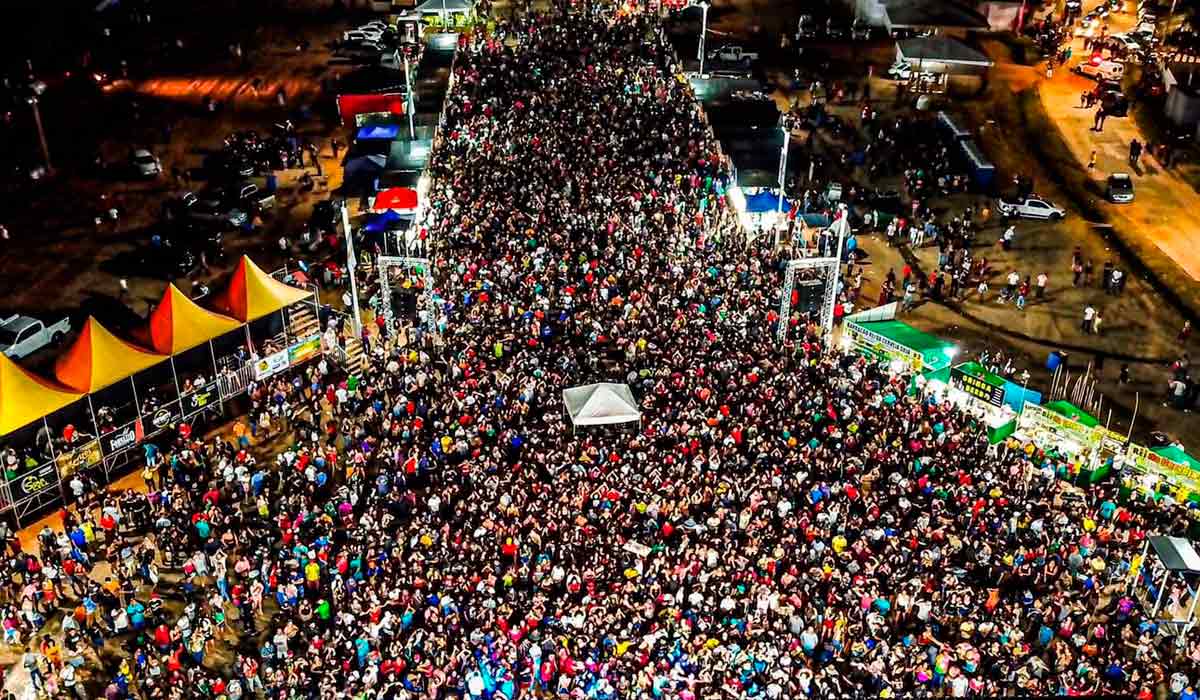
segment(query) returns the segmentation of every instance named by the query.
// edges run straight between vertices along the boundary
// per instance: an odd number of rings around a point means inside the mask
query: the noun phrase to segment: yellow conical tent
[[[202,308],[171,283],[166,289],[160,302],[151,314],[147,325],[136,329],[132,335],[145,345],[162,354],[171,355],[180,353],[236,329],[242,324],[238,321]]]
[[[55,385],[29,372],[5,356],[0,355],[0,435],[5,435],[43,417],[48,415],[82,397],[83,395]]]
[[[212,304],[214,308],[222,313],[244,322],[256,319],[308,298],[312,294],[302,289],[277,281],[254,264],[248,256],[243,256],[225,290],[214,297]]]
[[[165,356],[148,352],[118,338],[98,323],[93,317],[89,317],[80,335],[72,345],[56,362],[55,375],[60,382],[70,388],[80,392],[91,393],[115,383],[164,360]]]

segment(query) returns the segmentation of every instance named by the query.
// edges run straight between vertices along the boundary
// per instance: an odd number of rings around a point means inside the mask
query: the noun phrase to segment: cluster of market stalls
[[[1081,487],[1119,476],[1123,495],[1200,502],[1200,463],[1178,446],[1148,447],[1132,442],[1129,435],[1112,431],[1096,417],[1070,400],[1046,400],[1042,392],[1000,376],[977,362],[954,362],[958,349],[954,343],[924,332],[894,318],[890,305],[846,317],[841,343],[873,360],[887,363],[892,373],[913,372],[911,391],[931,400],[950,402],[973,414],[986,425],[990,442],[1023,450],[1047,469]]]
[[[121,338],[90,317],[54,363],[53,377],[42,377],[0,355],[0,450],[3,454],[3,477],[0,481],[0,511],[19,525],[28,523],[35,514],[64,502],[65,484],[75,472],[85,471],[98,483],[108,483],[145,457],[143,446],[201,428],[208,420],[223,413],[227,402],[244,393],[250,384],[320,356],[326,349],[321,333],[320,312],[314,291],[282,283],[243,257],[224,290],[213,297],[205,309],[170,284],[144,324]]]
[[[452,33],[434,33],[426,36],[425,41],[409,50],[410,55],[399,61],[398,70],[380,66],[357,70],[340,78],[337,86],[339,107],[349,146],[343,160],[343,189],[347,194],[359,198],[363,209],[372,212],[366,220],[358,223],[359,231],[365,232],[369,249],[377,246],[383,253],[396,255],[412,250],[417,234],[412,223],[418,218],[429,186],[426,170],[452,72],[458,34]],[[451,12],[462,3],[450,2]]]

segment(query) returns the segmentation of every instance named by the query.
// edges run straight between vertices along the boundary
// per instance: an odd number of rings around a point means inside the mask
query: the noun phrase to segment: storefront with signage
[[[1149,448],[1132,443],[1125,454],[1123,476],[1123,491],[1136,493],[1156,499],[1168,495],[1179,502],[1190,501],[1200,504],[1200,462],[1178,447]]]
[[[847,321],[843,333],[843,344],[872,360],[892,362],[897,372],[910,371],[918,373],[936,371],[949,367],[957,351],[955,344],[919,330],[901,321],[895,320],[880,320],[876,321]]]
[[[987,427],[989,441],[995,444],[1005,439],[1015,431],[1017,414],[1005,400],[1006,380],[990,372],[978,363],[968,362],[925,374],[915,381],[923,385],[926,395],[936,396],[938,400],[947,400],[981,419]]]
[[[1094,417],[1069,402],[1059,401],[1042,406],[1027,402],[1018,420],[1017,432],[1012,437],[1027,445],[1031,445],[1056,463],[1059,475],[1079,484],[1094,483],[1107,477],[1117,459],[1126,449],[1124,436],[1108,430]]]

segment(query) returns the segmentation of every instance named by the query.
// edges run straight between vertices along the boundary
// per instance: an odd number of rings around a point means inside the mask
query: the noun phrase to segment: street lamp
[[[341,206],[341,214],[343,229],[347,247],[347,265],[351,286],[351,310],[353,317],[353,326],[356,334],[361,335],[362,330],[361,317],[359,306],[356,275],[357,261],[353,243],[353,238],[346,201],[342,199]]]
[[[408,118],[410,129],[410,140],[415,141],[415,131],[413,109],[414,111],[413,90],[411,80],[411,73],[407,46],[404,55],[404,67],[406,83],[406,94],[407,98],[406,111],[408,114]]]
[[[34,95],[30,95],[26,100],[31,107],[38,135],[41,148],[46,169],[48,175],[53,173],[47,142],[38,104],[38,98]]]
[[[785,183],[788,153],[790,138],[790,132],[786,124],[781,124],[780,127],[783,137],[781,149],[779,170],[778,177],[779,193],[777,203],[777,215],[782,215],[782,205],[785,194]],[[779,233],[780,221],[775,221],[774,248],[778,250],[779,242]]]

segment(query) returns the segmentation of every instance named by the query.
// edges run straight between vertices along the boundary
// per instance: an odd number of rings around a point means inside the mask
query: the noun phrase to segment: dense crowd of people
[[[436,249],[439,298],[428,334],[395,329],[373,343],[366,369],[346,375],[325,361],[250,387],[251,415],[217,440],[188,435],[146,453],[146,493],[89,493],[65,515],[63,532],[42,531],[37,555],[8,544],[2,618],[7,642],[30,645],[23,659],[31,694],[155,698],[670,698],[945,695],[1119,692],[1148,697],[1161,685],[1180,695],[1200,673],[1200,643],[1163,637],[1123,583],[1147,533],[1181,532],[1190,520],[1182,507],[1118,504],[1112,487],[1101,486],[1079,498],[1040,456],[988,447],[984,425],[967,413],[909,392],[909,377],[825,345],[809,318],[777,316],[781,262],[763,241],[746,243],[721,197],[728,176],[680,68],[649,19],[570,15],[508,25],[506,44],[478,34],[463,43],[435,157],[428,226]],[[627,382],[639,400],[641,423],[574,430],[562,407],[561,389],[596,381]],[[49,634],[46,621],[61,610],[63,635]]]

